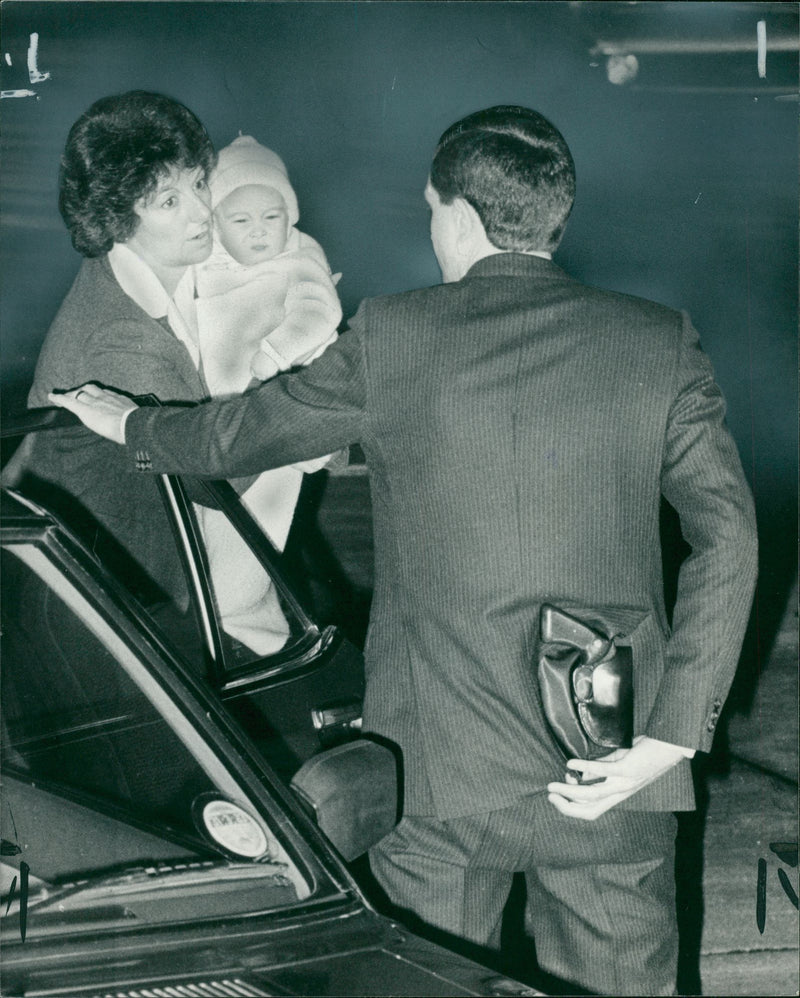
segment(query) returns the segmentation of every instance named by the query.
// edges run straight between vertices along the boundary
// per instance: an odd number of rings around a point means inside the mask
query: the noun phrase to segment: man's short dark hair
[[[164,95],[142,91],[132,91],[99,99],[72,125],[61,161],[59,185],[59,208],[76,250],[84,256],[93,257],[107,253],[115,242],[124,242],[134,234],[140,220],[133,210],[136,202],[152,193],[160,180],[171,168],[202,169],[207,178],[215,163],[216,155],[209,137],[198,118],[182,104]]]
[[[534,111],[521,106],[496,106],[469,115],[448,128],[439,139],[430,174],[430,182],[443,203],[450,204],[457,196],[465,199],[477,211],[491,244],[499,249],[513,251],[551,251],[556,248],[563,234],[575,197],[575,169],[570,151],[562,135],[546,118]]]

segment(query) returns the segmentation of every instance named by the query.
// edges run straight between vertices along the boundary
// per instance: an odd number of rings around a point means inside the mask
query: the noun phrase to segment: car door
[[[321,749],[358,735],[364,684],[362,655],[335,624],[319,625],[303,597],[305,565],[278,551],[227,482],[203,482],[164,475],[157,476],[164,509],[147,513],[165,521],[153,526],[154,536],[173,537],[175,548],[168,560],[183,577],[170,593],[150,582],[138,565],[63,492],[32,481],[29,497],[52,511],[88,545],[95,556],[135,597],[161,635],[220,698],[257,745],[276,772],[288,782],[301,764]],[[40,409],[5,418],[2,429],[4,451],[21,443],[3,470],[3,483],[26,490],[24,451],[35,433],[67,433],[80,424],[65,410]],[[230,588],[237,589],[238,575],[260,589],[264,613],[277,633],[256,640],[230,623],[214,559],[222,547]],[[149,396],[136,399],[141,404],[159,404]],[[313,562],[314,550],[305,553]]]
[[[264,754],[273,769],[287,781],[316,751],[359,735],[364,684],[363,656],[335,625],[321,626],[315,622],[292,581],[293,568],[275,547],[227,482],[192,482],[192,494],[205,493],[209,506],[225,517],[237,535],[238,555],[251,575],[260,571],[274,592],[274,598],[286,622],[287,635],[279,646],[264,653],[229,634],[199,518],[203,511],[187,494],[187,483],[177,476],[160,476],[160,486],[190,587],[195,629],[191,641],[187,643],[185,626],[181,641],[222,701]],[[162,626],[166,618],[161,607]]]

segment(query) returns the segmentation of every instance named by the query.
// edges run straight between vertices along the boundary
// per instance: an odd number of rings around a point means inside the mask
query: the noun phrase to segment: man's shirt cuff
[[[135,409],[128,409],[121,416],[119,425],[120,433],[123,445],[126,443],[125,429],[128,418]]]
[[[688,748],[674,743],[664,741],[663,744],[668,745],[681,753],[685,758],[690,759],[694,757],[696,750],[692,748]]]

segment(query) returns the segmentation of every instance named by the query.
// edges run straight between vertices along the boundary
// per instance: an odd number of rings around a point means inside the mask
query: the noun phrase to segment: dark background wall
[[[6,410],[27,387],[44,333],[79,264],[56,208],[58,159],[71,123],[97,97],[134,88],[158,90],[180,99],[197,113],[219,147],[243,131],[276,150],[285,159],[299,197],[302,228],[319,239],[342,278],[340,290],[347,315],[363,296],[422,286],[440,279],[429,243],[422,191],[436,138],[456,117],[494,103],[524,103],[539,109],[559,126],[575,153],[579,198],[556,261],[580,279],[690,310],[729,402],[729,420],[756,496],[762,544],[762,570],[755,636],[765,650],[796,573],[797,445],[797,6],[771,3],[597,3],[525,2],[45,3],[5,0],[2,7],[3,90],[35,90],[36,96],[2,100],[2,300],[2,380]],[[610,82],[606,54],[614,44],[638,58],[638,72],[627,83]],[[38,70],[51,78],[31,85],[25,61],[31,31],[39,34]],[[756,32],[759,19],[766,23],[766,77],[757,72]]]

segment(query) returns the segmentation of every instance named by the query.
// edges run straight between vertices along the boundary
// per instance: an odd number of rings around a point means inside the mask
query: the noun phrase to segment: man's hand
[[[578,778],[567,775],[567,782],[548,784],[548,799],[562,814],[587,820],[594,820],[662,775],[686,757],[686,752],[678,746],[639,735],[630,749],[617,749],[601,759],[593,761],[572,759],[567,762],[567,769],[580,772],[585,780],[603,780],[590,786],[577,783]]]
[[[72,412],[92,431],[118,444],[125,444],[124,421],[128,414],[137,408],[137,404],[128,397],[106,389],[101,389],[96,385],[89,383],[68,392],[51,392],[48,396],[49,401]]]

